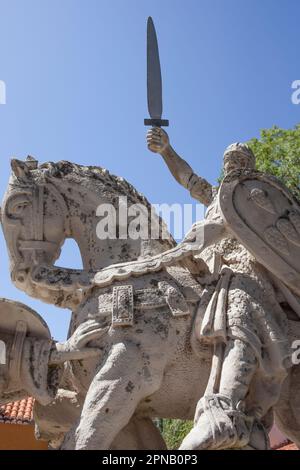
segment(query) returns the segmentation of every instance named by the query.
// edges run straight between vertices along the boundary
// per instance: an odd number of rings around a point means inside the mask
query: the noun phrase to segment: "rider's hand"
[[[103,335],[106,330],[95,320],[88,320],[79,326],[68,340],[64,343],[55,343],[55,349],[52,354],[50,361],[51,364],[60,363],[69,360],[78,360],[101,355],[100,354],[100,349],[89,346],[89,343],[98,339]]]
[[[154,127],[148,131],[147,136],[147,143],[149,150],[155,153],[159,153],[161,154],[170,146],[168,134],[160,128],[158,127]]]
[[[95,320],[90,319],[79,325],[75,331],[72,335],[63,345],[63,349],[66,351],[72,351],[81,349],[87,347],[88,343],[99,338],[99,337],[103,335],[103,327],[101,327],[100,323]]]

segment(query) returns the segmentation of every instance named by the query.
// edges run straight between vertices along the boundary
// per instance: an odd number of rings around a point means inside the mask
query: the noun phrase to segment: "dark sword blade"
[[[162,102],[162,80],[158,46],[157,37],[153,21],[149,16],[147,24],[147,89],[148,109],[151,119],[145,119],[145,125],[167,126],[169,121],[161,119],[163,109]]]

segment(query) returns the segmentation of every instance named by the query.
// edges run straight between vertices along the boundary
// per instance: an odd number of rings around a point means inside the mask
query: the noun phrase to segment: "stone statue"
[[[175,178],[199,200],[209,206],[205,220],[195,224],[182,242],[177,246],[157,216],[153,220],[161,229],[157,238],[143,238],[116,237],[98,238],[97,233],[97,207],[109,203],[119,215],[119,198],[127,197],[130,204],[137,204],[150,214],[149,202],[127,182],[98,167],[86,167],[66,162],[40,164],[30,156],[26,161],[12,160],[12,174],[2,205],[1,220],[9,254],[12,279],[16,286],[35,298],[73,310],[69,334],[72,339],[77,332],[96,333],[84,347],[100,354],[78,360],[74,357],[68,358],[53,401],[49,404],[37,404],[34,410],[37,436],[50,441],[52,447],[64,449],[162,449],[166,446],[152,419],[157,418],[195,419],[195,426],[182,443],[181,449],[269,448],[268,432],[273,422],[273,412],[278,415],[281,429],[300,444],[300,416],[296,401],[290,397],[300,384],[298,369],[291,362],[293,340],[300,337],[299,307],[300,285],[299,258],[300,206],[278,182],[255,171],[255,157],[245,145],[233,144],[224,154],[224,180],[218,190],[194,173],[170,146],[167,134],[157,127],[148,133],[148,146],[153,151],[161,153]],[[83,270],[74,270],[53,266],[66,237],[76,240],[83,258]],[[125,228],[117,216],[117,234]],[[247,217],[243,217],[243,207],[247,207]]]

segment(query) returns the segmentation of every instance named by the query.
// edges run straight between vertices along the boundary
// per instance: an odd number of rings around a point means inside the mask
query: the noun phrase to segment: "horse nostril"
[[[20,283],[24,283],[26,281],[27,273],[25,270],[15,270],[12,274],[12,281],[18,282]]]

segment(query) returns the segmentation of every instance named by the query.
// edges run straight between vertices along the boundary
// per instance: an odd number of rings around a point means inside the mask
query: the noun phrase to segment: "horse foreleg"
[[[102,450],[109,449],[120,430],[125,427],[134,413],[137,406],[141,399],[155,391],[159,386],[158,380],[148,374],[144,374],[145,365],[139,347],[131,341],[125,341],[113,345],[104,364],[94,378],[87,393],[79,422],[66,436],[62,449]]]
[[[157,426],[153,423],[152,418],[133,416],[130,421],[120,432],[112,443],[110,450],[166,450],[167,448],[166,444]]]

